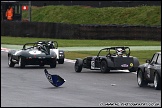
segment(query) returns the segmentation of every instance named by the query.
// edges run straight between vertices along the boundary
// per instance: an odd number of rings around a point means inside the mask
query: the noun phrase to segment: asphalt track
[[[20,69],[17,65],[13,68],[8,68],[7,52],[6,54],[7,49],[1,49],[1,107],[128,107],[126,106],[133,107],[161,107],[161,90],[155,90],[151,84],[145,87],[141,88],[137,86],[136,76],[135,72],[131,73],[127,71],[112,71],[109,73],[104,74],[99,71],[94,71],[86,69],[83,69],[81,73],[76,73],[74,70],[74,62],[76,61],[66,59],[64,64],[57,64],[56,68],[52,69],[47,65],[43,68],[36,66],[28,66],[24,69]],[[64,78],[67,81],[60,87],[55,87],[50,84],[46,78],[44,71],[45,67],[49,72],[51,74],[57,74]]]

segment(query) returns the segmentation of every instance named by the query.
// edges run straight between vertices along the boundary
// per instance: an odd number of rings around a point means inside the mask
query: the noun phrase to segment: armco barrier
[[[135,40],[133,39],[142,40],[157,40],[157,41],[161,40],[161,26],[159,27],[143,26],[139,26],[119,25],[95,25],[69,24],[60,23],[32,22],[22,22],[10,21],[12,22],[5,21],[1,21],[1,36],[28,37],[33,37],[48,38],[67,39],[102,39],[130,39]]]

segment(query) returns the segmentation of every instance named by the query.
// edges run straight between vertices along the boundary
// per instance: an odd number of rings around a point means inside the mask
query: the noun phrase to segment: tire
[[[55,59],[54,58],[51,62],[50,67],[52,68],[56,68],[57,60]]]
[[[79,60],[77,59],[75,63],[74,69],[75,67],[75,72],[81,72],[82,70],[82,64],[81,60]]]
[[[64,59],[58,59],[58,63],[61,64],[65,63],[64,62]]]
[[[12,58],[10,54],[8,57],[8,63],[9,67],[14,67],[15,65],[15,64],[12,60]]]
[[[44,67],[44,64],[41,64],[38,66],[43,67]]]
[[[129,72],[136,72],[137,70],[133,67],[129,69]]]
[[[102,73],[106,73],[110,72],[110,69],[109,69],[106,61],[104,60],[102,61],[101,62],[101,71]]]
[[[137,82],[139,87],[147,86],[148,82],[145,81],[144,78],[142,70],[140,69],[137,73]]]
[[[19,61],[18,64],[20,68],[24,68],[25,66],[25,61],[21,58],[23,57],[19,57]]]
[[[160,90],[161,88],[161,82],[159,74],[156,72],[154,76],[154,86],[155,90]]]

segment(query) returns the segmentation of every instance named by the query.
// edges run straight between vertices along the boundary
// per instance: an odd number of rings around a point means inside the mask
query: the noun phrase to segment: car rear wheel
[[[148,84],[144,79],[143,73],[141,69],[137,72],[137,82],[140,88],[141,87],[146,86]]]
[[[41,64],[38,66],[43,67],[44,67],[44,64]]]
[[[9,67],[14,67],[15,65],[15,64],[12,60],[12,58],[10,54],[8,57],[8,63]]]
[[[53,59],[51,62],[50,67],[52,68],[56,68],[56,63],[57,65],[56,60],[57,59]]]
[[[18,64],[20,68],[24,68],[25,67],[25,63],[23,59],[21,58],[23,57],[19,57],[19,63]]]
[[[82,70],[82,60],[78,59],[77,59],[75,63],[75,66],[74,67],[76,72],[81,72]]]
[[[64,62],[64,59],[58,59],[58,63],[61,64],[65,63]]]
[[[106,61],[104,59],[101,63],[101,72],[105,73],[110,72],[110,69],[109,69]]]
[[[155,73],[154,78],[154,87],[156,90],[160,90],[161,88],[161,84],[160,77],[158,73]]]
[[[129,69],[129,72],[136,72],[136,69],[133,67]]]

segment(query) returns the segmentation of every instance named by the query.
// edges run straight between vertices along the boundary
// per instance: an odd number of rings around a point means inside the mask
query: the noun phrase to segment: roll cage
[[[97,55],[97,57],[100,56],[101,52],[105,50],[106,50],[107,54],[104,56],[111,56],[116,55],[116,53],[112,53],[111,50],[114,50],[116,52],[117,49],[120,48],[126,52],[123,53],[127,56],[130,56],[130,48],[128,47],[123,46],[121,47],[114,47],[104,48],[99,51]],[[129,51],[126,51],[127,50]]]
[[[56,41],[39,41],[36,43],[41,43],[41,42],[45,44],[47,44],[47,47],[49,42],[55,43],[52,45],[54,46],[51,46],[50,50],[52,48],[53,49],[57,49],[58,47],[58,42]]]
[[[36,43],[27,43],[23,45],[23,49],[21,50],[25,50],[35,48],[40,48],[37,50],[39,50],[47,54],[50,54],[50,49],[46,46],[48,46],[47,43],[38,43],[40,44]],[[26,47],[29,46],[28,48]]]

